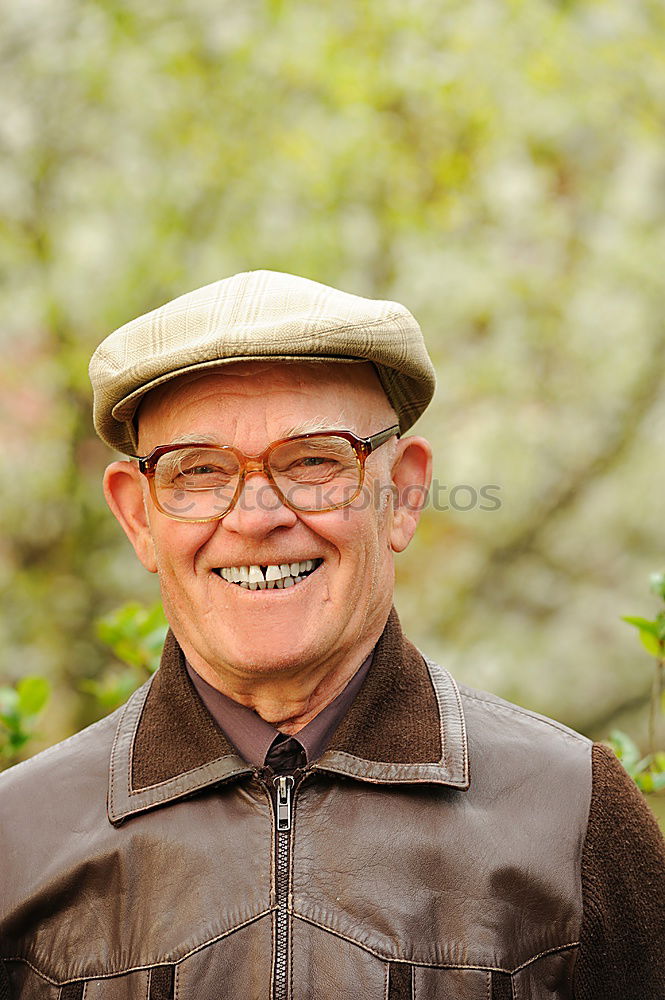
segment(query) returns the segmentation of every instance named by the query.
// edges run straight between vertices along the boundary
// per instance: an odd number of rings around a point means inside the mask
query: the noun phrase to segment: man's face
[[[292,673],[328,664],[331,669],[369,641],[375,642],[388,614],[393,594],[393,548],[394,514],[391,503],[368,502],[325,513],[296,513],[280,503],[263,474],[249,475],[238,503],[222,520],[202,524],[176,522],[155,509],[143,479],[132,464],[132,477],[145,502],[144,525],[133,542],[145,566],[158,573],[166,615],[182,648],[195,669],[206,665],[220,676],[230,673],[240,676]],[[140,453],[146,454],[159,445],[197,438],[235,446],[249,456],[259,454],[274,440],[312,429],[349,429],[364,438],[397,422],[372,366],[365,364],[287,364],[258,362],[232,365],[220,373],[182,379],[149,394],[140,411]],[[301,563],[310,560],[319,565],[308,576],[288,588],[249,590],[225,579],[221,569]],[[365,483],[373,497],[380,496],[380,485],[391,486],[391,467],[403,443],[389,442],[367,459]]]

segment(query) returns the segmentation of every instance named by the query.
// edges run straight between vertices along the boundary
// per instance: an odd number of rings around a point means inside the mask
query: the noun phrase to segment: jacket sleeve
[[[0,958],[0,1000],[10,1000],[10,987],[9,980],[4,961]]]
[[[579,1000],[665,1000],[665,845],[654,817],[644,799],[611,750],[597,743],[592,751],[592,794],[581,868],[583,910],[580,949],[574,977],[574,998]]]

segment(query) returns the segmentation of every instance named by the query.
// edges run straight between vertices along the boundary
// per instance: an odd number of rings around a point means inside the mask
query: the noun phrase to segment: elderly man
[[[656,1000],[665,996],[663,961],[664,847],[649,810],[610,752],[558,724],[481,693],[458,688],[445,669],[422,656],[404,637],[392,606],[393,554],[409,545],[430,478],[430,447],[421,437],[401,437],[427,405],[434,390],[433,372],[416,321],[401,305],[358,298],[288,274],[257,272],[233,276],[182,297],[116,331],[98,348],[91,365],[97,430],[109,446],[139,458],[111,463],[105,475],[105,495],[144,567],[158,576],[170,629],[159,672],[115,714],[4,775],[0,784],[3,833],[0,904],[1,997],[17,1000],[338,1000],[527,1000]]]

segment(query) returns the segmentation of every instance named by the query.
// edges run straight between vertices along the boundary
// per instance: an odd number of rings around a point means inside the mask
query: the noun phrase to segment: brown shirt
[[[264,720],[253,710],[235,701],[212,686],[201,677],[187,661],[186,666],[190,678],[203,703],[227,738],[244,760],[257,767],[269,766],[278,774],[289,773],[318,759],[324,751],[337,727],[350,707],[368,672],[373,656],[373,651],[364,661],[339,695],[294,736],[280,732],[276,727]]]

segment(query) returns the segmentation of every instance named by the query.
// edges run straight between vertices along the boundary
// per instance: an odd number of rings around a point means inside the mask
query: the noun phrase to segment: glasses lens
[[[359,489],[361,472],[355,450],[346,439],[332,435],[310,438],[295,438],[283,443],[273,450],[269,459],[270,470],[276,484],[291,507],[306,511],[322,511],[345,505],[354,499]]]
[[[198,520],[219,516],[230,506],[238,484],[239,472],[239,463],[233,452],[217,449],[183,447],[161,456],[155,468],[154,485],[158,504],[166,514],[185,519]]]

